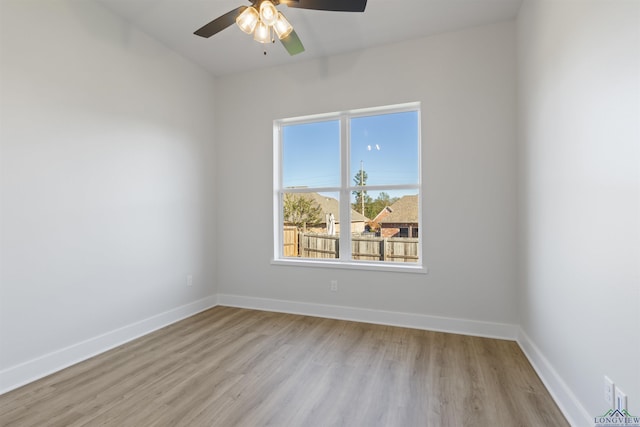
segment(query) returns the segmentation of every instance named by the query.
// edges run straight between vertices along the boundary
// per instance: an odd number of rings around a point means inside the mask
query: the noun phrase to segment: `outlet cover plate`
[[[612,380],[606,376],[604,378],[604,397],[605,401],[609,406],[609,408],[614,409],[615,409],[615,405],[614,394],[615,386]]]
[[[627,397],[625,393],[623,391],[616,387],[615,390],[615,394],[616,408],[620,411],[626,410],[627,408]]]

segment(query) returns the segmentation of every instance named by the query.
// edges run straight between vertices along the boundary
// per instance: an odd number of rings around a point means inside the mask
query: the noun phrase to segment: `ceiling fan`
[[[295,8],[316,10],[350,12],[364,12],[368,0],[250,0],[251,6],[241,6],[215,19],[193,33],[206,39],[230,26],[235,22],[245,33],[254,35],[254,40],[263,43],[275,42],[275,34],[281,42],[290,55],[295,55],[304,51],[304,47],[298,36],[291,25],[286,19],[283,14],[276,9],[276,5],[283,4]]]

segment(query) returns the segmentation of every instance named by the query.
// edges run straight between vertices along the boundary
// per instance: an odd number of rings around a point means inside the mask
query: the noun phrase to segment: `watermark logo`
[[[594,418],[595,427],[640,427],[640,416],[633,416],[626,410],[611,409],[602,415]]]

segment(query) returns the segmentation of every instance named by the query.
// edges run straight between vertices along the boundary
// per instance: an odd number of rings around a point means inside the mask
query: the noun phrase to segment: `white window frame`
[[[274,256],[270,264],[277,265],[312,267],[323,267],[421,273],[427,273],[428,269],[424,266],[422,230],[422,208],[421,121],[421,102],[409,103],[323,114],[273,120],[273,180]],[[414,263],[395,263],[387,261],[365,261],[352,259],[351,233],[340,232],[340,258],[336,259],[283,257],[283,236],[282,197],[283,193],[306,193],[310,191],[321,193],[340,193],[340,212],[341,222],[348,225],[349,231],[351,222],[351,193],[361,188],[352,184],[349,168],[350,162],[350,119],[369,116],[414,111],[418,113],[418,180],[417,184],[395,185],[366,185],[366,191],[409,190],[415,189],[418,193],[418,216],[420,220],[418,231],[418,261]],[[341,181],[339,187],[283,188],[282,164],[282,126],[305,124],[339,119],[340,123],[340,161]]]

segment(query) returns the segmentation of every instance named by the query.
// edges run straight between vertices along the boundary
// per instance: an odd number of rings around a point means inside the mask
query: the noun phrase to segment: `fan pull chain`
[[[275,44],[275,36],[274,31],[272,27],[269,27],[269,31],[271,39],[272,44]],[[263,52],[263,53],[266,57],[267,53],[266,47]]]

